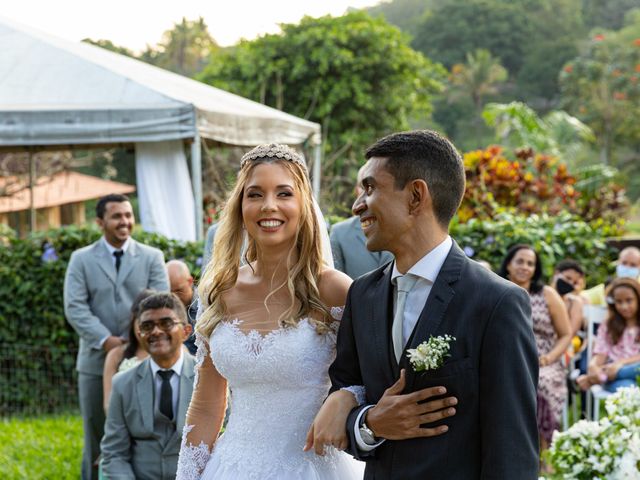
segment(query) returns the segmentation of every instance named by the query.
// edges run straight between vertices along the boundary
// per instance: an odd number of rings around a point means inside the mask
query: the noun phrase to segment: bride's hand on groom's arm
[[[346,424],[347,418],[352,409],[358,406],[355,396],[350,392],[345,390],[339,390],[332,393],[325,401],[315,418],[307,434],[306,442],[303,450],[308,452],[312,447],[317,455],[324,455],[325,446],[333,446],[340,450],[345,450],[348,446],[348,440],[346,428]]]
[[[405,387],[405,370],[403,369],[397,382],[386,390],[376,405],[366,412],[365,421],[376,437],[391,440],[400,440],[412,438],[438,436],[448,431],[447,425],[441,425],[431,428],[422,428],[421,425],[439,421],[455,415],[456,410],[452,407],[458,403],[456,397],[447,397],[419,403],[432,397],[441,396],[446,393],[446,389],[442,387],[431,387],[407,394],[401,394]]]

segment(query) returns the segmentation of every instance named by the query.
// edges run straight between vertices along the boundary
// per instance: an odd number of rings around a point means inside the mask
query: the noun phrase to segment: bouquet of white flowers
[[[554,478],[570,480],[607,480],[640,479],[640,389],[636,387],[620,388],[615,394],[607,398],[605,406],[608,416],[597,422],[581,420],[564,432],[554,432],[552,444],[548,453],[548,458],[554,470]]]

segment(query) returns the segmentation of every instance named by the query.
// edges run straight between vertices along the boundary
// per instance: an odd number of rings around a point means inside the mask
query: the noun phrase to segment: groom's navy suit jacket
[[[426,304],[406,348],[414,348],[431,337],[447,334],[455,337],[449,356],[439,369],[415,373],[404,354],[398,366],[393,351],[391,335],[393,296],[390,264],[358,278],[351,286],[337,339],[337,356],[330,369],[333,390],[352,385],[365,385],[368,405],[377,403],[386,389],[398,379],[401,367],[406,369],[406,393],[434,386],[446,386],[447,394],[458,397],[455,415],[439,423],[449,424],[449,431],[439,436],[398,441],[388,440],[370,453],[357,449],[353,429],[360,407],[352,411],[347,424],[350,440],[350,453],[367,462],[365,479],[534,480],[538,478],[538,435],[536,423],[536,391],[538,375],[538,356],[532,331],[530,301],[526,291],[490,272],[465,256],[455,242],[433,285]]]

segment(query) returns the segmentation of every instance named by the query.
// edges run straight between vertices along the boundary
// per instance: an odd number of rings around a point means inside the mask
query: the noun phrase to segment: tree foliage
[[[410,48],[407,36],[380,18],[375,19],[363,12],[353,12],[340,17],[303,18],[299,24],[281,24],[282,33],[267,35],[252,41],[242,41],[237,45],[215,56],[199,78],[205,82],[321,124],[325,142],[324,191],[330,192],[333,200],[343,212],[350,202],[357,165],[361,162],[363,148],[381,135],[406,128],[417,119],[423,126],[431,111],[431,96],[441,89],[445,70]]]
[[[184,16],[179,23],[175,23],[172,28],[164,32],[162,39],[158,45],[154,47],[147,46],[146,50],[140,55],[140,59],[146,62],[189,77],[193,77],[201,71],[208,62],[210,55],[219,48],[217,44],[208,31],[208,27],[201,16],[196,20],[187,20]]]
[[[560,77],[563,104],[571,112],[591,127],[596,134],[601,153],[601,160],[605,163],[611,163],[617,147],[626,144],[639,142],[640,138],[640,130],[637,125],[637,117],[640,111],[640,22],[619,32],[607,32],[594,35],[584,48],[583,53],[567,64],[561,73]]]
[[[522,66],[526,44],[530,41],[533,34],[531,23],[527,17],[527,12],[522,5],[494,0],[471,0],[463,2],[449,2],[427,16],[418,28],[412,43],[415,48],[431,58],[442,63],[449,68],[465,61],[467,53],[479,48],[489,50],[511,73],[517,73]]]

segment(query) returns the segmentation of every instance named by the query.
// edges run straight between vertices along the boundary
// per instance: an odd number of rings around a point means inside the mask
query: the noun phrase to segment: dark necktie
[[[119,272],[119,270],[121,263],[121,257],[123,256],[124,252],[123,250],[117,250],[113,252],[113,254],[115,258],[115,267],[117,272]]]
[[[158,370],[158,373],[162,379],[159,407],[160,412],[170,419],[173,419],[173,410],[172,389],[171,385],[170,380],[173,374],[173,370]]]

